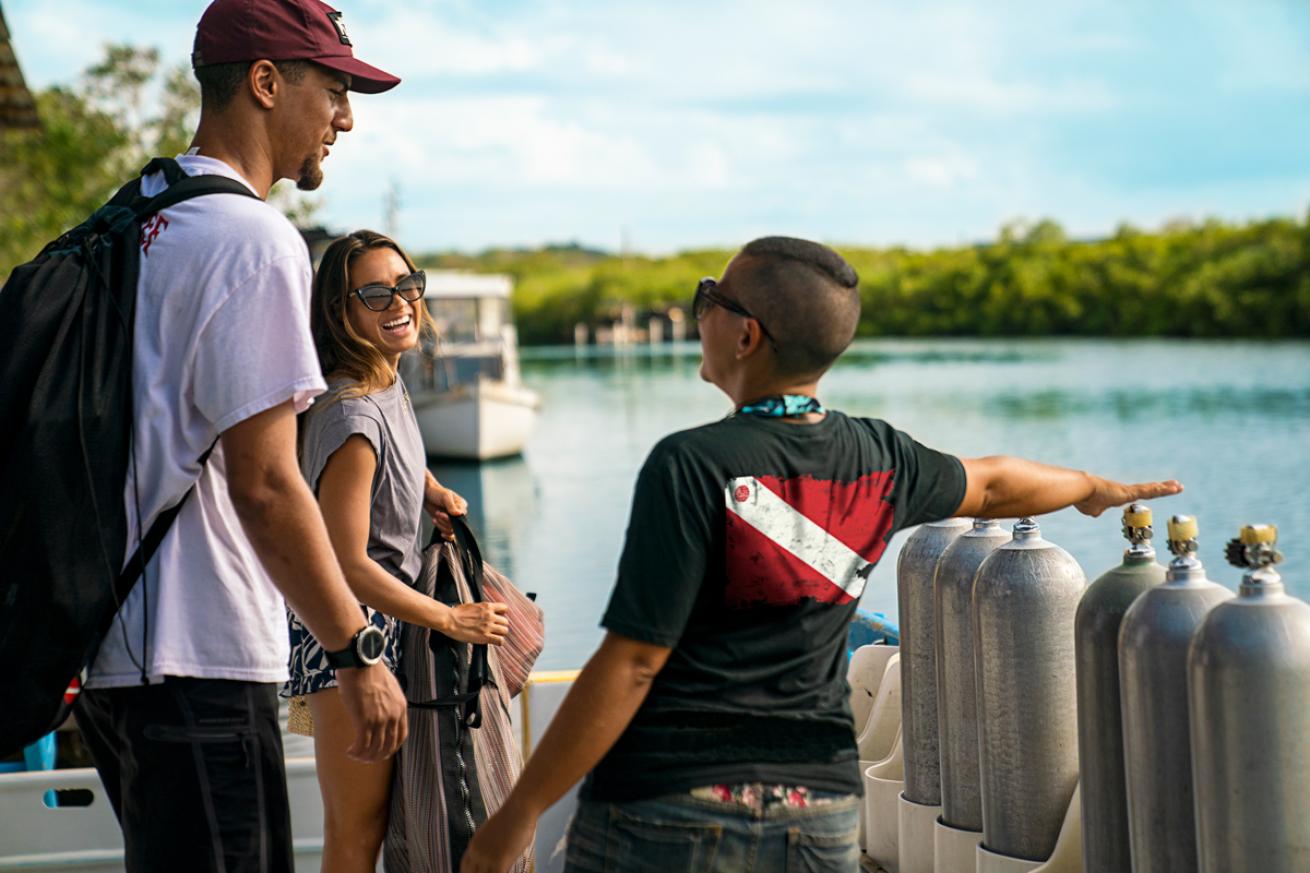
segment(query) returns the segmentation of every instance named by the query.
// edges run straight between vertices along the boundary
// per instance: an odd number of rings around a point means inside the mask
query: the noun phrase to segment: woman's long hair
[[[311,302],[311,330],[323,374],[337,374],[345,377],[352,383],[340,392],[340,397],[356,397],[382,390],[393,384],[393,373],[382,353],[373,343],[358,334],[351,325],[346,313],[354,289],[350,276],[350,267],[363,252],[388,247],[398,254],[412,273],[416,268],[414,262],[394,240],[370,230],[360,229],[333,242],[324,253],[314,280]],[[420,302],[417,328],[421,343],[435,336],[435,325],[427,306]]]

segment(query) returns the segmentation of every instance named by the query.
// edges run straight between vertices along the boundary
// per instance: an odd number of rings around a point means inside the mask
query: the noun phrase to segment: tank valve
[[[1225,558],[1232,566],[1258,569],[1280,563],[1283,559],[1283,554],[1276,549],[1277,537],[1277,529],[1276,525],[1259,524],[1243,526],[1238,537],[1228,542],[1225,547]]]
[[[1123,535],[1135,549],[1150,544],[1153,534],[1152,524],[1153,520],[1152,510],[1143,504],[1135,503],[1127,507],[1123,513]]]
[[[1198,540],[1199,529],[1195,517],[1184,515],[1173,515],[1168,522],[1168,547],[1170,552],[1175,555],[1177,560],[1185,560],[1194,557],[1198,549]]]

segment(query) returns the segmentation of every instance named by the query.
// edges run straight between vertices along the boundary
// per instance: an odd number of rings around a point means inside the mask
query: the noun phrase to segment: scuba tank
[[[1129,607],[1142,593],[1164,581],[1166,569],[1157,562],[1152,544],[1152,510],[1141,504],[1131,504],[1123,513],[1123,536],[1130,542],[1119,565],[1109,570],[1090,585],[1078,605],[1075,622],[1079,762],[1083,835],[1082,848],[1085,873],[1125,873],[1131,869],[1120,701],[1118,643],[1121,624]]]
[[[1195,518],[1176,514],[1168,521],[1169,550],[1176,556],[1169,566],[1164,583],[1141,594],[1124,615],[1120,633],[1119,654],[1123,736],[1132,873],[1170,873],[1197,868],[1192,784],[1187,683],[1187,652],[1192,637],[1210,609],[1232,593],[1208,579],[1196,554],[1198,529]]]
[[[938,562],[934,585],[939,736],[940,740],[942,823],[953,828],[974,831],[982,830],[976,688],[975,678],[972,602],[973,583],[977,570],[987,556],[1011,537],[994,520],[975,519],[971,529],[954,540]]]
[[[938,758],[937,673],[935,665],[933,598],[933,578],[938,559],[952,542],[970,526],[966,519],[951,518],[921,525],[905,543],[898,557],[897,567],[902,695],[902,734],[906,800],[934,807],[940,803],[939,763]]]
[[[1039,525],[1026,517],[1014,525],[1012,540],[991,552],[978,569],[973,589],[974,641],[977,682],[983,836],[981,851],[1035,861],[1046,860],[1052,853],[1078,779],[1074,643],[1074,615],[1085,585],[1084,573],[1069,553],[1040,537]]]
[[[1193,767],[1201,873],[1289,873],[1310,869],[1310,818],[1307,814],[1307,794],[1310,790],[1310,606],[1286,594],[1280,576],[1272,567],[1283,558],[1276,548],[1277,529],[1269,525],[1250,525],[1226,547],[1226,557],[1233,565],[1247,568],[1236,598],[1215,606],[1195,634],[1188,659]]]

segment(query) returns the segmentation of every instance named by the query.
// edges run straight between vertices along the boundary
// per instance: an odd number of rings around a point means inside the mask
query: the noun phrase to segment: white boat
[[[509,276],[446,271],[429,271],[424,301],[437,323],[438,340],[405,357],[402,367],[428,455],[481,461],[520,454],[535,424],[540,401],[536,393],[521,384],[516,331],[510,317],[509,302],[513,284]]]

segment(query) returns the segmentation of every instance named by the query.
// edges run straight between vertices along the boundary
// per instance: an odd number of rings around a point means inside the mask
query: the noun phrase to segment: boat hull
[[[537,395],[525,387],[499,382],[481,381],[442,392],[413,393],[412,399],[426,451],[429,456],[473,460],[490,460],[520,454],[535,425],[539,403]]]

